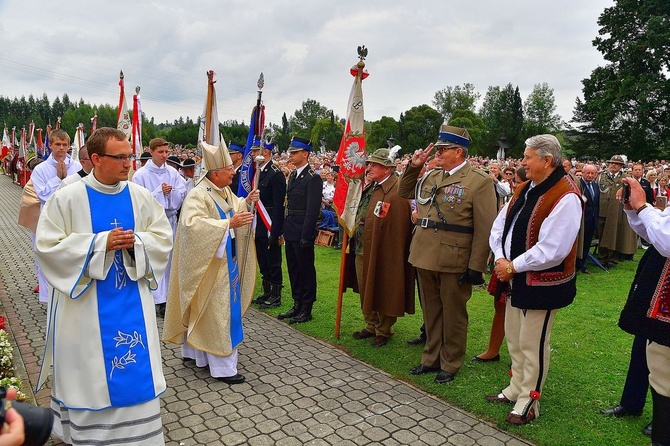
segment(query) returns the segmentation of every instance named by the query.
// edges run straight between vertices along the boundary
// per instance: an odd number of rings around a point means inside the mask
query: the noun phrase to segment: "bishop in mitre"
[[[224,141],[217,147],[200,141],[206,174],[185,199],[178,224],[168,294],[163,340],[180,345],[184,361],[193,360],[199,368],[209,366],[211,376],[229,384],[242,383],[245,379],[237,370],[239,346],[244,338],[242,319],[250,304],[255,284],[257,263],[251,226],[253,219],[252,209],[260,194],[255,190],[244,199],[239,198],[231,191],[230,186],[235,170]]]

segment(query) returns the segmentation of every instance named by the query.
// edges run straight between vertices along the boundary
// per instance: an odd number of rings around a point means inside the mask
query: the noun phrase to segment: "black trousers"
[[[620,404],[627,410],[631,412],[641,412],[645,406],[647,393],[649,386],[649,370],[647,365],[646,352],[647,340],[643,337],[635,335],[632,346],[629,366],[623,391]]]
[[[272,246],[268,248],[268,237],[259,237],[257,234],[255,240],[256,254],[262,279],[274,284],[283,284],[281,263],[282,261],[281,246],[279,245]]]
[[[316,300],[316,292],[317,288],[315,262],[314,247],[313,244],[301,249],[299,241],[286,241],[285,245],[286,253],[287,266],[291,288],[292,297],[296,304],[303,306],[307,305],[311,306]]]

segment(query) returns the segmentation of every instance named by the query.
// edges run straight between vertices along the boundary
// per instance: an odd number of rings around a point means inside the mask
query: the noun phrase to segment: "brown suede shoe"
[[[353,333],[353,338],[357,340],[367,339],[368,338],[375,337],[375,334],[366,330],[367,329],[362,329],[361,331],[357,331]]]
[[[388,344],[389,340],[389,338],[384,336],[378,335],[377,335],[372,343],[372,347],[382,347]]]
[[[534,410],[531,408],[527,416],[519,415],[510,412],[506,418],[506,421],[511,424],[517,425],[519,426],[531,423],[535,418]]]
[[[499,394],[495,394],[493,395],[486,395],[485,398],[488,402],[503,404],[512,404],[515,403],[504,396],[500,398]]]

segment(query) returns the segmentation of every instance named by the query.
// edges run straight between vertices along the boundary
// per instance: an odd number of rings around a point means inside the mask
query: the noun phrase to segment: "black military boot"
[[[666,422],[668,413],[670,413],[670,397],[663,396],[659,394],[651,387],[653,406],[652,433],[651,437],[653,446],[670,446],[670,424]]]
[[[166,309],[166,303],[155,304],[156,310],[156,316],[161,317],[159,318],[164,318]]]
[[[271,284],[270,282],[266,280],[262,280],[262,283],[263,293],[253,300],[252,299],[252,303],[257,304],[259,305],[264,303],[270,296],[270,288]]]
[[[270,283],[270,296],[265,302],[260,305],[260,309],[266,309],[279,307],[281,304],[281,291],[284,286],[280,284],[276,284]]]
[[[290,319],[289,324],[304,323],[312,320],[311,310],[312,308],[312,304],[304,304],[298,313]]]
[[[294,300],[294,304],[292,308],[287,311],[288,312],[281,313],[278,315],[278,319],[283,320],[283,319],[292,318],[296,316],[300,311],[301,306],[300,303]]]

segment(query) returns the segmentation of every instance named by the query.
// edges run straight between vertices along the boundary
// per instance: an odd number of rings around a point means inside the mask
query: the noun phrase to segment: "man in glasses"
[[[148,189],[154,197],[163,207],[173,230],[176,235],[177,215],[186,194],[186,183],[176,169],[170,167],[166,164],[169,154],[169,142],[162,138],[153,138],[149,144],[151,159],[133,175],[132,181]],[[158,289],[154,291],[154,301],[157,313],[160,317],[164,317],[169,280],[170,264],[169,262],[164,278],[160,283]]]
[[[130,144],[121,130],[102,127],[90,136],[87,145],[94,168],[91,174],[53,194],[44,207],[37,226],[36,255],[45,276],[54,289],[49,308],[46,346],[38,387],[42,386],[51,374],[51,408],[56,414],[53,433],[68,444],[164,444],[158,396],[166,390],[162,366],[159,338],[151,293],[165,270],[172,245],[172,232],[164,211],[147,190],[127,181],[132,159]]]
[[[416,267],[419,280],[420,292],[427,337],[420,364],[410,370],[411,374],[438,373],[434,382],[443,383],[451,382],[465,360],[468,318],[467,303],[472,293],[472,286],[484,284],[483,273],[486,269],[489,250],[487,240],[497,212],[496,197],[492,180],[485,172],[472,168],[467,160],[470,137],[466,129],[450,126],[442,126],[437,142],[415,152],[399,184],[399,195],[417,200],[418,218],[410,249],[409,262]],[[433,150],[435,150],[436,168],[426,173],[419,179],[419,173]]]

